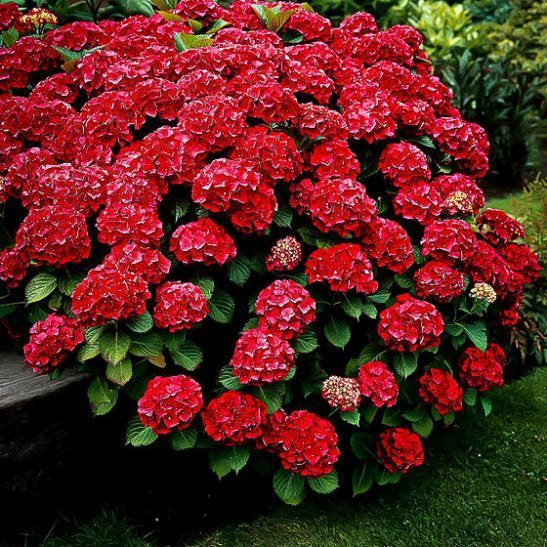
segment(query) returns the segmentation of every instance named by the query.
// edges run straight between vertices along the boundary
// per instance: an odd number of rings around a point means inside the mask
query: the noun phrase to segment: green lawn
[[[311,546],[484,546],[546,546],[547,530],[547,505],[545,499],[547,474],[545,463],[547,369],[537,369],[527,377],[493,394],[494,410],[489,418],[465,416],[454,430],[428,443],[428,458],[424,468],[393,488],[377,490],[366,497],[350,500],[341,495],[336,499],[316,497],[297,508],[280,506],[271,513],[240,524],[206,532],[191,544],[202,546]],[[152,536],[147,540],[126,520],[111,513],[104,513],[72,534],[52,539],[45,544],[49,547],[94,546],[140,546],[154,545]]]

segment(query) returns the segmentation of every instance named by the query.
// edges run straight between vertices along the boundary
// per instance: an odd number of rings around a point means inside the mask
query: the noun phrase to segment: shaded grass
[[[470,414],[461,418],[458,428],[428,443],[427,460],[423,468],[396,486],[377,490],[364,497],[349,500],[343,495],[333,498],[310,497],[306,503],[297,508],[278,506],[270,514],[241,523],[206,532],[189,544],[199,546],[311,546],[466,546],[545,546],[547,536],[545,491],[546,477],[545,461],[547,369],[537,369],[523,379],[492,394],[494,409],[491,416],[484,418]],[[104,513],[72,534],[49,540],[44,544],[50,547],[76,547],[86,545],[141,547],[154,544],[153,539],[143,540],[129,523],[112,513]]]

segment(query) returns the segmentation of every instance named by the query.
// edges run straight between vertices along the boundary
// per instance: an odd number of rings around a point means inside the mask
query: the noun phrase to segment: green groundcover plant
[[[327,495],[339,486],[338,468],[356,496],[377,485],[394,483],[425,460],[424,440],[436,429],[447,428],[466,407],[480,406],[487,415],[492,407],[486,392],[503,385],[506,362],[504,340],[517,323],[524,286],[537,279],[540,269],[536,256],[523,242],[522,224],[500,210],[486,209],[480,183],[488,171],[489,143],[483,128],[462,118],[447,87],[435,76],[416,29],[399,25],[381,31],[369,13],[355,13],[336,27],[306,4],[236,1],[226,7],[210,0],[191,0],[177,5],[157,0],[158,13],[118,21],[78,22],[56,27],[56,16],[41,7],[22,14],[13,3],[0,9],[6,47],[0,53],[1,119],[0,128],[4,243],[0,263],[2,329],[21,348],[32,371],[57,377],[72,362],[93,375],[88,392],[93,413],[103,416],[123,400],[135,400],[126,439],[133,447],[168,442],[174,450],[203,450],[218,477],[240,471],[252,457],[272,471],[274,492],[286,503],[301,503],[307,488]]]

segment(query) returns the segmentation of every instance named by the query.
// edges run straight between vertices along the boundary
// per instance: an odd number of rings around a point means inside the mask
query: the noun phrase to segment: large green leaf
[[[176,365],[181,366],[187,370],[192,371],[196,369],[202,361],[203,357],[203,353],[198,345],[190,340],[186,339],[182,345],[176,350],[170,352],[172,358]]]
[[[273,488],[278,497],[284,502],[291,505],[297,505],[301,503],[305,496],[305,479],[299,475],[283,469],[279,469],[274,475],[273,480]]]
[[[226,265],[228,278],[234,283],[241,286],[245,284],[249,280],[251,273],[251,264],[249,259],[242,254],[238,254],[235,259]]]
[[[194,447],[196,443],[197,439],[197,430],[190,428],[186,428],[186,429],[179,431],[172,432],[169,436],[169,441],[171,448],[178,451],[190,449]]]
[[[160,355],[163,349],[163,341],[161,336],[156,332],[152,331],[141,335],[132,335],[129,351],[132,355],[139,357],[154,357]]]
[[[295,350],[297,355],[310,353],[316,349],[319,345],[317,337],[314,331],[309,327],[305,332],[300,335],[297,340]]]
[[[146,446],[152,444],[157,438],[157,436],[151,428],[143,424],[138,417],[133,417],[129,422],[127,427],[126,442],[127,445],[131,445],[137,447]]]
[[[433,425],[434,427],[433,421],[430,417],[426,415],[420,420],[412,423],[412,429],[419,435],[424,438],[428,438],[433,430]]]
[[[404,378],[406,378],[413,374],[416,371],[418,362],[418,353],[400,353],[394,356],[393,363],[394,368],[398,374]]]
[[[328,341],[334,346],[343,349],[349,341],[351,337],[351,330],[349,325],[345,320],[331,316],[324,327],[324,333]]]
[[[149,331],[153,328],[154,324],[151,314],[146,310],[145,313],[139,316],[129,319],[126,324],[128,328],[134,332],[139,333],[145,333]]]
[[[112,382],[121,386],[122,386],[129,382],[131,378],[133,373],[131,359],[123,359],[115,364],[110,362],[107,364],[106,371],[106,377]]]
[[[217,288],[209,301],[209,309],[210,307],[209,317],[215,321],[224,324],[230,323],[232,319],[235,307],[235,301],[229,294]]]
[[[116,404],[118,397],[118,386],[111,386],[103,377],[95,377],[89,385],[87,393],[92,410],[95,415],[103,415],[108,413]]]
[[[339,483],[337,471],[333,470],[330,474],[320,477],[307,479],[308,484],[313,491],[320,494],[330,494],[339,487]]]
[[[220,478],[225,476],[233,470],[236,474],[246,465],[250,455],[250,450],[248,446],[242,446],[220,447],[215,446],[209,450],[209,463],[212,470]]]
[[[474,323],[468,324],[459,323],[458,325],[462,327],[465,333],[469,339],[477,348],[483,352],[485,352],[487,348],[488,343],[487,332],[487,328],[485,322],[479,321]]]
[[[273,413],[281,408],[282,403],[286,390],[286,385],[283,383],[275,383],[277,384],[258,386],[253,389],[253,394],[267,405],[269,414]]]
[[[41,272],[32,278],[25,288],[25,296],[28,304],[43,300],[53,292],[57,286],[57,279],[55,275],[45,272]]]
[[[365,462],[354,469],[352,476],[352,489],[354,497],[361,494],[366,493],[372,487],[374,478],[374,468],[369,462]]]
[[[115,332],[113,333],[105,333],[100,337],[99,342],[102,356],[108,363],[117,364],[127,356],[131,341],[128,335],[122,332]]]

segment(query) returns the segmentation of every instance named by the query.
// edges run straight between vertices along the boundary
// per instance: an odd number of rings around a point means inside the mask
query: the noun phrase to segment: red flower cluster
[[[464,384],[475,389],[480,392],[488,391],[497,387],[501,387],[504,383],[503,370],[506,363],[506,358],[503,350],[499,345],[491,343],[483,354],[478,348],[467,348],[459,359],[460,377]]]
[[[418,435],[403,427],[398,427],[389,429],[380,434],[377,446],[377,453],[384,466],[389,472],[394,473],[399,471],[404,474],[409,472],[413,468],[422,465],[424,460],[424,453],[421,440]]]
[[[262,434],[262,429],[266,420],[267,408],[264,403],[252,395],[235,391],[227,391],[218,397],[211,400],[201,414],[205,432],[214,440],[229,445],[237,445],[259,438]]]
[[[328,421],[309,411],[299,410],[287,415],[281,412],[277,412],[269,419],[262,438],[261,443],[267,448],[278,454],[283,468],[303,476],[318,477],[331,473],[334,465],[339,458],[338,439],[334,426]]]
[[[396,303],[381,312],[377,332],[389,349],[401,352],[412,352],[422,349],[432,348],[441,344],[440,336],[444,330],[444,323],[441,313],[430,303],[413,298],[408,294],[397,296]]]
[[[419,395],[425,402],[432,405],[440,415],[445,415],[451,412],[457,412],[462,410],[463,402],[463,390],[449,372],[435,368],[429,368],[419,380]]]
[[[259,327],[266,331],[273,332],[276,336],[290,340],[302,334],[308,325],[314,321],[316,304],[306,289],[294,281],[290,280],[277,280],[260,292],[255,303],[255,311],[259,318]]]
[[[525,231],[521,224],[501,210],[491,209],[486,209],[476,219],[477,225],[486,239],[492,244],[496,245],[513,241],[517,239],[521,239],[525,237]]]
[[[242,334],[237,342],[230,364],[233,368],[233,372],[240,382],[244,384],[259,385],[267,383],[279,382],[286,377],[295,364],[295,356],[294,351],[287,341],[272,332],[267,328],[258,328],[248,330]]]
[[[153,313],[154,323],[159,328],[166,329],[171,332],[175,332],[182,329],[189,329],[197,323],[203,320],[209,312],[207,301],[202,289],[198,286],[191,283],[168,282],[158,287],[156,294],[156,304]]]
[[[462,274],[448,263],[443,261],[432,260],[428,262],[414,274],[414,279],[416,290],[416,294],[421,298],[431,298],[440,302],[448,302],[462,293],[464,286],[464,278]]]
[[[376,292],[379,284],[373,278],[372,266],[366,254],[358,244],[337,244],[327,248],[321,248],[313,252],[306,261],[305,270],[310,283],[326,281],[332,291],[347,292],[353,289],[357,292],[368,294]]]
[[[84,330],[81,324],[75,319],[56,313],[51,313],[43,320],[37,322],[30,328],[30,340],[24,347],[25,362],[37,373],[44,373],[50,371],[60,363],[79,345],[84,342]]]
[[[166,435],[173,431],[186,429],[203,407],[203,400],[201,386],[193,379],[184,375],[162,377],[157,376],[149,380],[144,395],[138,400],[138,416],[143,424],[150,427],[157,435]]]
[[[370,399],[374,406],[379,407],[385,406],[390,407],[396,404],[399,393],[399,388],[393,374],[388,368],[386,364],[380,361],[371,361],[360,366],[358,374],[358,380],[360,393],[364,396]]]
[[[228,234],[223,227],[217,224],[210,219],[206,218],[182,225],[173,232],[170,247],[171,250],[179,261],[185,264],[196,263],[202,263],[207,266],[215,264],[222,265],[235,258],[237,251],[234,241]]]
[[[389,144],[383,151],[379,161],[379,169],[390,182],[395,186],[399,188],[410,188],[416,185],[430,180],[431,174],[428,164],[426,155],[415,145],[405,142]]]
[[[422,254],[438,260],[457,260],[465,262],[470,258],[473,252],[477,239],[469,224],[462,220],[446,220],[434,222],[425,227],[422,243]]]

